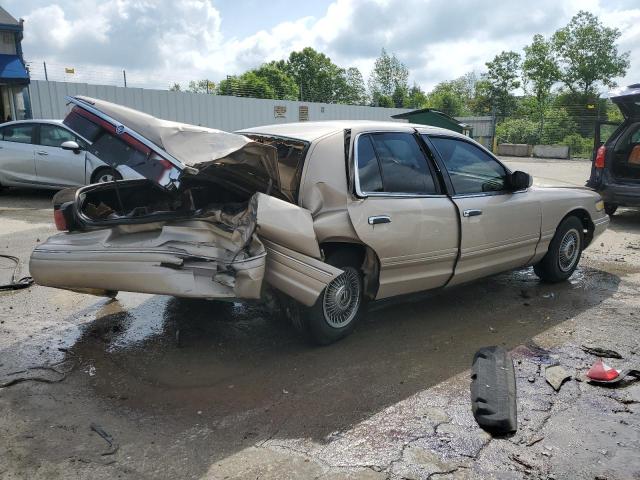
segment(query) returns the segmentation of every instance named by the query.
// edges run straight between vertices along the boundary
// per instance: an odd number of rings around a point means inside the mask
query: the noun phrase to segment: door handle
[[[39,155],[45,156],[48,155],[48,152],[44,151],[37,151],[36,153]]]
[[[482,210],[476,209],[468,209],[463,211],[463,216],[466,217],[470,217],[482,215]]]
[[[390,216],[386,215],[379,215],[375,216],[372,216],[368,217],[368,223],[371,225],[382,224],[391,223],[391,219]]]

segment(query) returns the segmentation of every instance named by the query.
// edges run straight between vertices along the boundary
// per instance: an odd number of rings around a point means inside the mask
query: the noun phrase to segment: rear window
[[[275,147],[277,150],[279,175],[281,183],[282,192],[293,202],[297,202],[301,178],[307,151],[309,146],[309,142],[283,137],[275,137],[263,135],[249,134],[245,135],[255,141]]]
[[[94,142],[103,129],[101,127],[73,111],[66,116],[63,122],[70,129],[91,142]]]

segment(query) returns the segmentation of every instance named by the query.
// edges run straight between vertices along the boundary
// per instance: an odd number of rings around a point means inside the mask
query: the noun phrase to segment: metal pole
[[[123,72],[124,85],[125,89],[127,87],[127,83],[126,72],[124,69]]]
[[[48,76],[46,62],[43,61],[44,71],[45,76],[45,80],[48,81]]]

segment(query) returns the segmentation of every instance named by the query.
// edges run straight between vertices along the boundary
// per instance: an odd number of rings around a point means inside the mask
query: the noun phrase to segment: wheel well
[[[325,242],[320,244],[320,248],[325,258],[337,250],[348,251],[357,262],[364,276],[364,288],[366,296],[373,299],[377,293],[379,285],[379,260],[376,254],[372,248],[363,244],[344,242]]]
[[[91,180],[90,178],[91,184],[96,183],[98,175],[105,171],[114,171],[119,174],[119,173],[114,167],[108,166],[100,166],[94,170],[91,175]]]
[[[595,229],[595,225],[594,225],[590,215],[586,210],[582,209],[575,209],[567,214],[562,220],[563,221],[567,218],[572,216],[579,219],[583,225],[585,231],[584,238],[585,242],[584,249],[590,244],[593,239],[593,234]]]

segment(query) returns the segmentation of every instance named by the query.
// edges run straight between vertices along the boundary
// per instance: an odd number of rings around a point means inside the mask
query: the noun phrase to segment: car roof
[[[378,128],[387,130],[391,127],[396,127],[403,128],[410,127],[418,129],[421,132],[429,134],[441,134],[464,137],[463,135],[451,130],[426,125],[403,122],[385,121],[355,120],[334,120],[331,121],[283,123],[259,126],[240,130],[235,133],[244,134],[263,134],[293,138],[312,142],[328,135],[343,131],[346,129],[353,129],[374,130]]]
[[[0,127],[3,127],[11,125],[16,125],[32,123],[52,124],[59,125],[63,125],[63,121],[56,119],[30,119],[26,120],[19,120],[11,121],[0,124]]]

